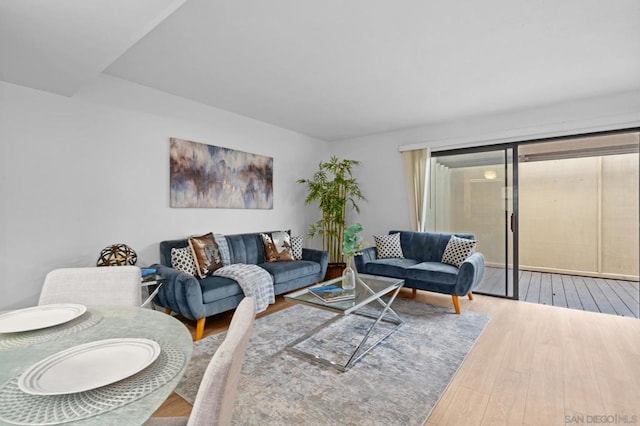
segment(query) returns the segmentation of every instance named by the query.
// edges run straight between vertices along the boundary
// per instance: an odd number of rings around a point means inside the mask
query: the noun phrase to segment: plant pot
[[[327,269],[326,274],[324,279],[325,281],[340,277],[341,277],[343,272],[346,267],[346,263],[329,263]]]

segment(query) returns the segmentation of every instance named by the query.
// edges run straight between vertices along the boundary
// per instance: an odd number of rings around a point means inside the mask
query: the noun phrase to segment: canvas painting
[[[170,138],[170,207],[201,208],[268,209],[273,209],[273,158],[217,146],[210,145],[174,138]]]

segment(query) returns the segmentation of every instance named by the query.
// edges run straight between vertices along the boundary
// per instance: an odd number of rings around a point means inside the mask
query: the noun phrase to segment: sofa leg
[[[412,298],[416,298],[417,292],[418,291],[414,288],[413,290],[412,288]]]
[[[456,314],[460,314],[461,313],[460,309],[459,298],[457,295],[452,295],[452,298],[454,307]]]
[[[168,315],[172,312],[171,311],[169,308],[165,308],[164,313]]]
[[[197,320],[196,328],[196,332],[194,341],[198,341],[198,340],[202,339],[203,336],[206,317],[201,318]]]
[[[468,295],[469,300],[473,300],[473,296],[472,292],[469,292]]]

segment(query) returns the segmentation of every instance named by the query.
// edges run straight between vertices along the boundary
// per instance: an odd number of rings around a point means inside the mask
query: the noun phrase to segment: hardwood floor
[[[555,425],[594,423],[595,416],[617,416],[618,424],[624,424],[622,419],[632,424],[640,423],[640,320],[632,318],[509,300],[477,295],[472,302],[461,297],[461,308],[489,314],[492,319],[424,425],[431,426],[458,425]],[[155,414],[161,416],[188,415],[191,407],[174,393]],[[231,313],[208,319],[204,335],[214,334],[225,329],[231,317]],[[419,291],[416,298],[420,302],[451,306],[451,297]],[[288,307],[289,303],[280,298],[263,315]],[[411,298],[411,289],[401,291],[401,297]],[[193,323],[187,325],[194,332]]]
[[[581,310],[606,313],[623,316],[640,317],[640,295],[639,282],[577,276],[527,271],[520,271],[519,278],[519,299],[523,301]],[[505,273],[504,269],[487,267],[482,282],[475,291],[492,294],[504,294]]]

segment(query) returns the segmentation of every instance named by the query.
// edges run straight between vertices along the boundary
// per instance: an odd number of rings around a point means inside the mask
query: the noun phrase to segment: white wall
[[[123,242],[136,250],[141,266],[158,262],[158,241],[212,231],[226,234],[289,228],[296,234],[305,234],[314,212],[299,201],[306,196],[303,186],[295,183],[298,178],[308,177],[319,161],[326,158],[327,143],[254,120],[102,75],[73,99],[0,82],[0,310],[28,306],[36,303],[45,274],[53,268],[95,265],[100,250],[109,244]],[[270,210],[199,209],[169,209],[169,137],[176,137],[274,157],[274,208]],[[306,246],[315,246],[317,242],[306,242]]]
[[[0,310],[35,304],[46,272],[54,268],[95,264],[99,251],[111,243],[124,242],[136,250],[143,265],[158,261],[158,241],[211,231],[230,234],[290,227],[296,233],[306,233],[308,224],[317,217],[317,209],[300,203],[306,194],[303,187],[294,182],[301,177],[311,177],[319,162],[331,155],[363,161],[356,173],[368,202],[361,203],[361,216],[350,215],[349,222],[362,222],[366,241],[373,243],[372,235],[394,228],[409,229],[410,223],[403,170],[399,145],[418,144],[438,148],[486,143],[490,140],[546,133],[577,133],[609,126],[640,125],[640,91],[533,110],[512,112],[366,137],[330,144],[244,117],[102,75],[72,99],[0,82]],[[171,136],[274,157],[274,210],[174,209],[168,208],[168,141]],[[305,245],[317,246],[315,241]]]
[[[640,89],[638,90],[579,100],[523,110],[504,111],[488,115],[464,118],[458,120],[410,129],[392,133],[398,138],[398,145],[406,149],[413,149],[417,147],[428,146],[435,150],[484,145],[594,132],[635,127],[640,126]]]
[[[357,219],[365,227],[364,236],[372,243],[372,234],[386,233],[391,229],[410,229],[410,217],[408,209],[408,195],[405,187],[400,147],[407,148],[430,147],[434,150],[472,146],[588,132],[640,126],[640,91],[627,92],[528,110],[503,112],[490,115],[437,124],[332,143],[331,152],[339,157],[357,159],[364,162],[358,173],[363,190],[369,201],[362,206],[362,213]]]
[[[596,276],[615,279],[638,279],[639,218],[638,213],[638,153],[608,156],[552,160],[520,163],[519,168],[520,191],[519,196],[520,262],[522,270],[530,270]]]
[[[343,143],[332,143],[332,153],[342,158],[362,161],[360,165],[354,170],[354,175],[358,180],[361,190],[367,201],[358,203],[361,211],[359,216],[353,211],[348,211],[347,223],[359,222],[363,225],[364,229],[361,235],[369,245],[375,245],[373,235],[385,234],[392,229],[410,229],[410,216],[408,206],[408,200],[402,158],[394,141],[375,138],[369,140],[355,141]]]

